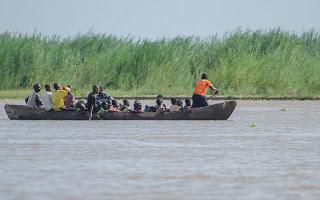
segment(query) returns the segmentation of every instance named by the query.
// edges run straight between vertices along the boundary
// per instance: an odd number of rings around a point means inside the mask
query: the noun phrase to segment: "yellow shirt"
[[[61,111],[61,108],[65,107],[64,106],[64,97],[65,97],[68,95],[68,91],[64,90],[58,90],[54,92],[53,91],[52,98],[52,102],[54,111]]]

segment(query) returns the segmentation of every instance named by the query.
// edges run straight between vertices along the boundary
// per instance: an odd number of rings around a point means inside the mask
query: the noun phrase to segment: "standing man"
[[[92,92],[88,95],[87,100],[87,107],[90,112],[94,112],[94,113],[99,111],[101,107],[101,106],[97,100],[97,96],[99,92],[99,88],[98,85],[94,85],[93,88]]]
[[[208,80],[208,75],[206,74],[202,74],[201,80],[198,81],[195,86],[192,98],[193,104],[192,103],[192,108],[209,106],[208,105],[208,103],[205,97],[207,88],[209,88],[213,90],[215,95],[219,93],[219,90],[217,88],[213,87],[212,83]]]

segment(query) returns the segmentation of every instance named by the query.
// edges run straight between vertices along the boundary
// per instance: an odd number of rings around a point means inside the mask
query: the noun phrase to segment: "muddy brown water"
[[[146,199],[320,199],[320,101],[238,101],[238,106],[229,120],[225,121],[9,121],[3,109],[3,104],[0,104],[0,199]]]

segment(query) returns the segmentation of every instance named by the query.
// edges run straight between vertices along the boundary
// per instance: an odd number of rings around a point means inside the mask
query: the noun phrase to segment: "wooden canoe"
[[[210,105],[206,107],[198,108],[194,108],[186,111],[174,112],[164,112],[160,113],[150,112],[139,113],[123,112],[107,112],[105,111],[98,114],[93,114],[92,120],[227,120],[230,116],[234,110],[237,104],[236,101],[227,101],[227,102]],[[10,120],[89,120],[89,111],[64,111],[58,112],[50,111],[46,111],[42,108],[38,108],[28,107],[24,105],[10,105],[6,104],[4,108]]]

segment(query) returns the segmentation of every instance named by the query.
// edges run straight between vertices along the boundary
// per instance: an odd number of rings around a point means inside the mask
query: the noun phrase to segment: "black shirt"
[[[92,92],[88,95],[87,100],[87,106],[89,110],[90,110],[93,105],[94,108],[97,107],[97,94],[96,94]]]

